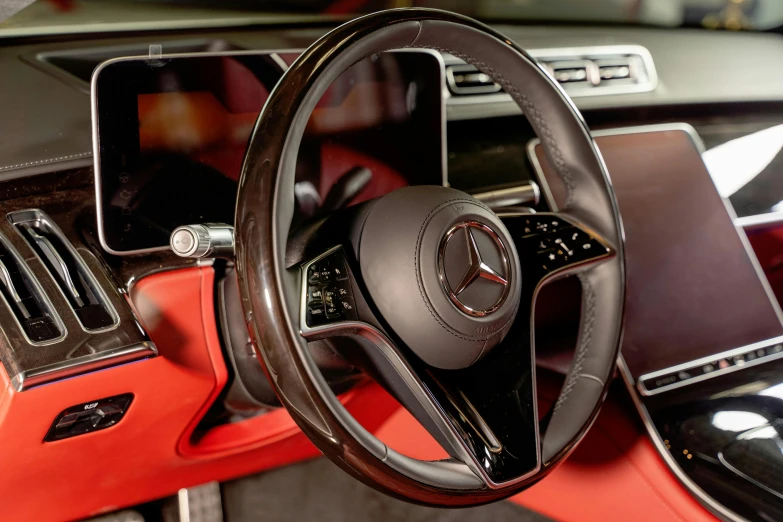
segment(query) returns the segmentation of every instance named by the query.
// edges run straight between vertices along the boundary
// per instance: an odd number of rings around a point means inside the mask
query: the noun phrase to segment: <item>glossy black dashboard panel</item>
[[[736,514],[748,520],[780,520],[783,516],[783,472],[783,423],[783,363],[779,360],[756,366],[752,370],[735,372],[645,399],[645,405],[660,437],[660,442],[668,456],[698,488]]]

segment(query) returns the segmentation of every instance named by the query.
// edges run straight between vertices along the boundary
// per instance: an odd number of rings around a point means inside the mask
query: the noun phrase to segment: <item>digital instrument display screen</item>
[[[266,99],[281,76],[280,58],[261,53],[235,55],[175,57],[158,60],[124,59],[110,63],[96,73],[96,117],[99,173],[96,178],[101,241],[108,252],[130,253],[168,248],[170,231],[181,225],[209,222],[233,223],[236,192],[248,139]],[[313,111],[300,148],[297,171],[295,219],[305,219],[326,211],[329,191],[342,176],[360,167],[371,171],[370,179],[345,204],[354,204],[412,184],[444,184],[443,77],[439,59],[429,52],[405,52],[386,53],[357,63],[335,81]],[[290,63],[296,55],[281,55]]]
[[[774,300],[765,287],[765,277],[754,265],[755,258],[742,231],[734,225],[731,210],[720,196],[692,137],[687,131],[666,126],[658,130],[631,132],[614,131],[609,135],[596,134],[596,143],[606,163],[616,194],[624,227],[627,280],[625,327],[622,354],[629,369],[635,377],[782,335],[783,331]],[[562,180],[553,172],[539,144],[534,151],[549,189],[549,199],[562,207],[565,191]]]
[[[238,180],[245,146],[258,114],[252,107],[234,107],[225,105],[208,91],[138,94],[139,146],[141,155],[148,157],[166,153],[179,154],[201,164],[210,166],[228,178]]]

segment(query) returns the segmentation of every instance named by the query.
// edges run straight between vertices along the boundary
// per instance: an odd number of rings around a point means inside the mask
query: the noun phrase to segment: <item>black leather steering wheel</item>
[[[512,41],[472,19],[434,9],[399,9],[367,15],[331,31],[306,50],[283,76],[264,106],[250,140],[240,181],[236,218],[236,259],[245,319],[266,372],[281,401],[307,436],[332,460],[360,480],[384,492],[410,501],[443,506],[468,506],[504,498],[540,480],[575,447],[597,415],[611,378],[621,338],[625,283],[621,223],[612,187],[601,159],[577,109],[549,74]],[[516,101],[542,141],[547,157],[565,183],[568,202],[559,213],[523,213],[498,215],[466,193],[443,187],[408,187],[368,203],[340,211],[290,234],[294,205],[295,166],[300,142],[311,111],[331,83],[352,64],[373,54],[401,48],[430,48],[459,57],[493,78]],[[308,342],[328,337],[341,355],[369,373],[398,399],[442,445],[452,458],[435,462],[419,461],[394,452],[353,420],[330,389],[309,352]],[[539,420],[535,386],[535,356],[532,316],[537,292],[548,280],[577,273],[583,288],[581,327],[573,365],[552,411]]]

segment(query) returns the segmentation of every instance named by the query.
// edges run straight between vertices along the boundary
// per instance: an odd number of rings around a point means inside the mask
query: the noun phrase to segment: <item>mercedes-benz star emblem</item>
[[[446,233],[440,245],[438,264],[440,279],[445,292],[458,309],[470,315],[481,317],[496,311],[504,302],[510,290],[510,276],[509,257],[503,242],[494,230],[485,224],[475,221],[465,221],[454,226]],[[480,279],[492,283],[479,288],[477,283]],[[492,241],[477,240],[482,234]],[[452,243],[452,241],[465,242],[461,245]],[[464,275],[458,276],[464,267]],[[486,250],[482,258],[482,248]]]

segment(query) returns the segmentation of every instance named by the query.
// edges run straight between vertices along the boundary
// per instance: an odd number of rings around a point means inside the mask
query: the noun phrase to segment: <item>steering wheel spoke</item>
[[[452,457],[462,462],[489,488],[523,479],[537,471],[540,465],[540,450],[529,323],[520,319],[510,333],[502,350],[478,364],[460,371],[441,370],[427,365],[385,331],[372,312],[358,279],[351,268],[344,246],[334,246],[301,266],[302,290],[300,319],[302,335],[309,340],[350,338],[351,343],[334,342],[341,356],[360,367],[395,396],[417,419]],[[522,305],[521,316],[529,317],[530,308]]]
[[[530,476],[540,468],[541,462],[535,382],[535,367],[530,338],[529,321],[519,319],[501,345],[495,348],[494,352],[469,368],[453,371],[428,368],[421,378],[448,417],[490,487],[513,484]]]

